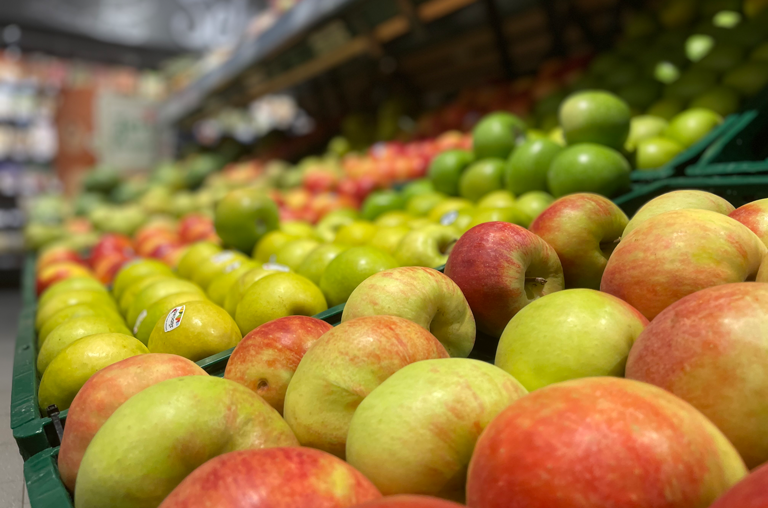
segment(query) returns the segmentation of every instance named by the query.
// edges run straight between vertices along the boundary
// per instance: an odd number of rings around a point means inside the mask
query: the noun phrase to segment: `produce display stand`
[[[59,447],[43,450],[24,463],[24,477],[27,489],[29,504],[32,508],[74,508],[72,498],[61,480],[58,468],[58,457]]]

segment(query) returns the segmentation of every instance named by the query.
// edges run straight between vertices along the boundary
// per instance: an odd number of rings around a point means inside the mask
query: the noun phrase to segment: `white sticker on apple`
[[[277,263],[271,262],[269,262],[262,265],[263,269],[268,270],[273,270],[283,272],[290,272],[290,268],[288,266]]]
[[[164,330],[166,333],[180,327],[185,310],[185,305],[181,305],[172,309],[169,313],[165,319],[164,324]]]
[[[444,226],[449,226],[453,224],[458,218],[459,212],[455,210],[445,213],[440,219],[440,224]]]
[[[237,269],[242,265],[242,261],[238,260],[226,266],[223,272],[226,274],[231,272]]]
[[[212,256],[211,261],[216,264],[222,263],[227,261],[233,257],[236,254],[232,251],[227,250],[216,254],[216,255]]]
[[[146,318],[147,314],[147,309],[143,309],[139,315],[138,315],[134,325],[133,330],[134,335],[137,334],[139,328],[144,319]]]

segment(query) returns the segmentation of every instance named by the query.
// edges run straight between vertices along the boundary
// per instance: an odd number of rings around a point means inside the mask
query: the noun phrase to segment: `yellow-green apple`
[[[157,322],[166,316],[171,309],[187,302],[207,300],[207,298],[198,290],[193,292],[186,292],[176,293],[167,296],[159,300],[151,305],[137,317],[133,330],[133,335],[143,343],[148,344],[149,338]]]
[[[669,124],[665,119],[658,116],[650,115],[639,115],[632,118],[630,122],[630,127],[629,134],[624,146],[625,151],[632,152],[637,148],[639,142],[651,138],[661,136]]]
[[[70,491],[74,492],[77,475],[84,453],[95,434],[120,405],[144,389],[167,379],[184,376],[207,375],[201,368],[194,363],[176,355],[154,354],[146,354],[128,358],[104,368],[92,376],[83,386],[74,399],[68,411],[65,430],[58,458],[58,466],[62,481]]]
[[[431,268],[419,267],[401,267],[380,272],[371,276],[360,284],[351,294],[344,308],[342,322],[365,316],[380,315],[389,315],[401,317],[417,323],[432,333],[442,344],[452,357],[467,357],[474,346],[476,332],[475,321],[466,299],[457,285],[447,276]]]
[[[601,290],[618,297],[630,304],[651,320],[671,304],[690,294],[712,286],[755,279],[761,262],[767,251],[766,247],[755,234],[745,226],[728,216],[706,210],[687,209],[666,212],[643,222],[620,242],[608,262],[601,283]]]
[[[128,312],[136,296],[145,288],[160,281],[168,281],[175,280],[178,278],[172,275],[151,274],[137,280],[123,291],[122,295],[118,303],[118,308],[123,315],[127,315]]]
[[[258,266],[240,276],[237,282],[232,285],[225,299],[224,308],[231,316],[235,316],[237,306],[248,287],[256,281],[271,274],[289,272],[290,268],[273,263],[270,263]]]
[[[72,343],[65,348],[51,361],[41,378],[38,394],[38,404],[44,414],[48,406],[55,404],[61,410],[67,409],[80,389],[91,376],[100,370],[112,364],[133,356],[149,353],[146,346],[132,336],[119,333],[100,333],[81,338]]]
[[[281,221],[279,225],[279,230],[291,235],[301,238],[309,238],[315,235],[314,227],[308,222],[299,220],[288,220],[286,221]]]
[[[448,199],[448,195],[444,194],[441,192],[431,192],[411,197],[406,204],[406,212],[415,217],[423,217],[429,214],[431,210],[444,201]]]
[[[734,211],[734,207],[725,199],[709,192],[697,190],[679,190],[663,194],[649,201],[638,210],[626,226],[622,235],[625,238],[633,229],[646,220],[668,211],[686,209],[695,209],[708,210],[726,215]]]
[[[368,245],[393,255],[403,237],[404,237],[411,232],[411,228],[405,225],[398,225],[400,226],[380,227],[370,241]]]
[[[550,205],[555,201],[555,198],[546,192],[540,191],[529,191],[516,199],[514,207],[526,216],[527,222],[522,226],[527,227]]]
[[[439,203],[429,212],[428,217],[432,222],[440,222],[448,214],[452,212],[459,212],[473,210],[475,205],[469,200],[462,198],[449,198]]]
[[[555,198],[578,192],[593,192],[610,198],[629,190],[631,182],[630,178],[631,166],[621,153],[611,148],[593,143],[579,143],[566,148],[556,155],[547,174],[547,186]]]
[[[475,202],[491,192],[499,190],[503,188],[503,180],[505,165],[504,159],[494,158],[485,158],[477,161],[470,165],[462,174],[459,181],[459,195],[464,198],[469,200]]]
[[[713,111],[702,108],[693,108],[684,111],[672,118],[664,134],[667,137],[676,141],[681,144],[684,148],[688,148],[698,141],[723,121],[722,117]]]
[[[563,271],[555,250],[536,235],[519,226],[502,222],[489,222],[477,226],[464,233],[452,250],[445,267],[445,274],[455,281],[465,295],[475,318],[478,330],[494,337],[499,337],[510,319],[526,305],[540,297],[563,289]]]
[[[90,304],[78,304],[67,307],[52,315],[41,328],[38,334],[38,349],[54,329],[72,319],[82,317],[106,317],[112,319],[117,323],[125,324],[123,318],[113,308]]]
[[[359,246],[364,245],[372,239],[378,228],[374,223],[362,220],[356,220],[348,224],[341,226],[338,230],[334,239],[334,243],[351,246]]]
[[[211,458],[232,451],[298,445],[297,440],[279,414],[254,392],[232,381],[210,376],[187,376],[165,380],[143,390],[124,402],[102,426],[93,438],[84,455],[78,473],[75,494],[77,508],[124,508],[142,506],[159,506],[165,497],[191,472]]]
[[[38,273],[36,279],[36,291],[37,295],[41,295],[48,287],[60,281],[74,277],[93,277],[92,272],[81,264],[72,262],[58,262],[47,266]]]
[[[623,376],[626,363],[631,347],[648,322],[646,318],[628,304],[610,295],[590,289],[569,289],[542,297],[524,308],[511,319],[501,336],[496,353],[495,364],[512,375],[530,391],[555,383],[572,379],[596,376]]]
[[[252,188],[244,188],[231,191],[217,204],[214,219],[214,223],[217,234],[225,244],[241,251],[250,253],[259,240],[268,232],[277,229],[279,223],[277,206],[265,193],[258,189]]]
[[[354,289],[364,280],[375,273],[399,266],[396,260],[390,255],[380,250],[370,246],[360,246],[351,248],[336,256],[327,266],[321,277],[319,286],[329,306],[333,307],[345,302]]]
[[[490,208],[506,208],[514,206],[515,200],[514,194],[506,190],[498,190],[487,194],[477,202],[477,209]]]
[[[768,199],[761,199],[744,205],[729,213],[730,217],[738,221],[746,226],[756,234],[764,243],[768,245]]]
[[[396,495],[392,496],[386,496],[379,499],[356,505],[351,508],[461,508],[462,505],[446,500],[430,496],[416,495]]]
[[[282,246],[275,255],[275,262],[288,267],[292,270],[297,270],[300,265],[303,261],[319,244],[316,240],[308,238],[304,238],[291,241]]]
[[[396,191],[389,189],[387,190],[375,191],[369,194],[363,202],[360,211],[361,218],[367,221],[373,221],[381,215],[389,211],[402,209],[405,205],[405,198]]]
[[[153,353],[162,353],[175,354],[194,361],[198,361],[212,355],[236,346],[242,337],[237,325],[230,315],[223,309],[206,300],[186,302],[175,306],[156,322],[147,342],[149,351]]]
[[[207,296],[215,303],[220,306],[223,306],[227,295],[233,284],[235,284],[240,277],[247,272],[260,265],[254,261],[250,261],[236,260],[224,269],[224,272],[213,279],[209,285],[206,292]]]
[[[217,253],[222,251],[222,247],[212,242],[206,241],[202,241],[193,244],[186,250],[179,260],[177,267],[177,272],[180,277],[187,279],[191,279],[194,271],[204,261],[210,258]]]
[[[319,245],[307,255],[296,270],[298,274],[305,277],[311,281],[318,286],[323,273],[330,262],[350,247],[342,245],[331,243]],[[384,231],[390,228],[380,228],[379,232]]]
[[[670,306],[657,316],[637,340],[629,356],[626,373],[627,377],[664,388],[696,407],[722,431],[740,453],[748,467],[752,468],[768,461],[768,409],[763,402],[768,399],[768,338],[763,332],[768,326],[768,318],[763,311],[768,303],[768,283],[741,283],[723,285],[705,289],[688,296]]]
[[[299,447],[283,447],[258,450],[245,450],[227,453],[214,458],[198,468],[176,487],[162,503],[159,508],[187,508],[191,506],[216,506],[222,508],[234,508],[244,506],[254,506],[292,508],[346,508],[368,500],[380,498],[381,494],[367,478],[348,464],[334,456],[318,450]]]
[[[48,287],[40,296],[37,302],[38,307],[42,307],[51,299],[57,295],[72,291],[83,290],[101,291],[106,292],[106,287],[96,279],[89,277],[72,277],[58,282]]]
[[[584,288],[599,289],[601,279],[607,263],[621,236],[628,222],[628,218],[618,206],[608,199],[596,194],[578,193],[559,198],[535,219],[529,229],[539,236],[555,249],[562,265],[566,288]]]
[[[653,137],[642,140],[638,142],[635,156],[635,168],[639,170],[644,170],[660,168],[671,161],[680,153],[685,149],[678,142],[671,139],[662,137]]]
[[[416,217],[407,212],[400,210],[395,210],[383,214],[373,222],[380,228],[392,227],[405,225]]]
[[[286,316],[268,322],[250,331],[235,348],[227,364],[224,377],[242,384],[258,394],[273,407],[282,414],[287,387],[299,363],[309,348],[325,333],[333,328],[330,324],[316,318],[305,316]]]
[[[504,176],[504,182],[506,189],[517,195],[533,191],[547,191],[547,172],[552,161],[564,148],[556,142],[546,139],[529,139],[515,149],[506,164]]]
[[[559,108],[559,122],[569,145],[581,143],[597,143],[618,150],[622,149],[630,131],[630,109],[626,102],[610,92],[589,90],[575,93],[562,102]]]
[[[39,351],[37,359],[37,371],[42,375],[50,363],[62,350],[75,341],[87,336],[102,333],[118,333],[131,335],[130,331],[123,322],[111,316],[88,316],[73,318],[63,323],[53,330],[39,346]]]
[[[281,247],[288,243],[301,238],[301,237],[287,233],[281,230],[274,230],[264,235],[256,245],[252,254],[252,256],[257,262],[264,263],[269,262]]]
[[[39,306],[36,313],[35,324],[36,330],[40,330],[47,321],[55,314],[60,311],[75,305],[81,304],[85,304],[97,306],[117,312],[117,305],[109,294],[100,290],[84,290],[71,291],[59,294],[52,297],[43,305]]]
[[[765,487],[768,482],[768,465],[764,465],[752,471],[748,476],[747,476],[724,494],[714,503],[710,505],[710,508],[762,508],[768,505],[768,491]]]
[[[438,224],[433,224],[410,232],[403,237],[394,252],[394,258],[400,266],[421,266],[435,268],[444,265],[453,246],[460,236],[454,227]]]
[[[288,387],[285,399],[284,414],[286,420],[302,445],[320,449],[344,458],[348,428],[354,412],[361,401],[388,377],[404,366],[421,360],[447,358],[448,354],[438,340],[421,326],[403,318],[392,316],[368,316],[344,322],[324,334],[303,357]]]
[[[62,245],[49,248],[39,253],[36,265],[36,271],[40,271],[44,267],[60,262],[65,262],[82,263],[83,261],[79,254],[73,248]]]
[[[482,223],[499,221],[503,222],[507,222],[520,225],[525,227],[530,223],[528,216],[519,211],[515,205],[503,208],[478,208],[473,214],[471,222],[466,226],[465,230],[470,229]]]
[[[425,494],[463,501],[467,469],[475,444],[485,427],[504,409],[527,392],[516,379],[499,368],[478,360],[455,358],[416,362],[406,366],[394,373],[369,394],[358,406],[350,423],[346,449],[346,460],[369,478],[383,494]]]
[[[232,263],[239,260],[244,262],[250,258],[240,252],[232,250],[224,250],[217,253],[207,259],[203,260],[194,270],[190,279],[204,290],[206,290],[211,281],[218,275],[222,274]]]
[[[307,278],[294,273],[275,273],[259,279],[247,288],[237,306],[235,314],[235,320],[240,330],[244,335],[265,323],[281,317],[295,315],[312,316],[327,310],[328,306],[321,290]]]
[[[139,292],[133,300],[129,309],[126,315],[126,321],[133,329],[140,314],[145,311],[154,303],[167,296],[178,293],[197,292],[204,296],[204,291],[197,285],[189,281],[181,279],[172,279],[168,280],[161,280],[146,287]]]
[[[475,126],[472,133],[473,150],[477,158],[496,157],[506,159],[515,147],[518,139],[525,133],[526,127],[525,122],[513,114],[502,111],[486,114]]]
[[[474,154],[466,150],[455,149],[444,151],[434,157],[431,162],[428,171],[428,175],[434,186],[434,190],[448,195],[455,196],[459,194],[459,181],[462,173],[474,159]]]
[[[611,377],[596,377],[557,383],[531,393],[512,403],[488,425],[477,443],[469,467],[467,485],[467,505],[474,508],[585,507],[659,508],[706,507],[746,474],[746,469],[738,453],[718,429],[693,407],[666,391],[644,383]]]
[[[325,242],[332,242],[336,236],[338,230],[345,225],[351,223],[357,219],[357,212],[349,209],[340,209],[328,213],[316,224],[316,236],[321,240]]]

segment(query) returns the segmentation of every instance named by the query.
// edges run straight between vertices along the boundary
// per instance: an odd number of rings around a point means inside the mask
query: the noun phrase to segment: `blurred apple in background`
[[[283,245],[275,254],[274,262],[286,266],[292,270],[297,270],[303,261],[314,249],[320,245],[318,241],[308,238],[293,240]]]
[[[474,155],[479,159],[490,158],[506,159],[514,148],[518,137],[522,136],[526,129],[525,122],[513,114],[504,112],[496,112],[487,115],[480,120],[472,131]]]
[[[515,203],[515,196],[509,190],[498,190],[487,194],[484,197],[477,201],[476,205],[478,209],[487,208],[504,208],[513,207]]]
[[[634,151],[637,147],[638,143],[646,139],[661,136],[668,126],[668,122],[664,119],[653,115],[639,115],[632,118],[630,122],[630,129],[629,134],[624,146],[624,149],[630,152]]]
[[[529,191],[517,198],[515,202],[515,208],[526,216],[527,222],[526,224],[520,224],[527,228],[532,221],[536,219],[545,209],[555,201],[555,198],[546,192],[538,191]]]
[[[505,164],[503,159],[495,158],[485,158],[473,163],[462,173],[459,182],[459,195],[464,198],[474,202],[491,192],[501,189],[503,186],[503,180]]]
[[[382,251],[369,246],[362,246],[348,249],[337,256],[328,264],[321,277],[319,286],[330,308],[345,302],[354,289],[364,280],[370,276],[381,271],[397,267],[398,263],[392,256]]]
[[[384,213],[395,210],[399,210],[405,207],[404,197],[395,191],[391,190],[372,192],[363,203],[360,214],[361,218],[368,221],[372,221]]]
[[[392,255],[394,254],[403,237],[412,231],[411,228],[406,225],[397,225],[399,226],[380,227],[369,242],[370,246]]]
[[[349,248],[348,246],[330,243],[332,244],[323,244],[319,245],[306,256],[296,270],[298,274],[307,278],[315,284],[319,286],[322,275],[330,262],[343,252]],[[382,228],[377,231],[377,235],[381,232],[389,228]]]
[[[194,271],[202,262],[210,258],[217,253],[222,251],[222,248],[217,244],[207,241],[203,241],[194,244],[187,249],[179,260],[177,268],[177,272],[180,277],[187,279],[191,279]]]
[[[367,244],[373,237],[378,229],[376,225],[370,221],[360,220],[356,220],[340,227],[337,231],[334,239],[334,243],[350,246],[361,246]]]
[[[292,235],[280,230],[275,230],[267,233],[259,240],[254,249],[252,256],[255,260],[261,263],[265,263],[269,262],[283,246],[288,243],[300,239],[298,236]]]
[[[668,138],[658,137],[654,137],[638,141],[635,157],[635,165],[636,169],[641,170],[655,169],[660,168],[669,163],[679,154],[684,151],[684,147],[677,142]]]
[[[60,281],[73,277],[93,277],[92,272],[81,264],[73,262],[56,262],[49,265],[39,271],[36,277],[36,289],[37,295],[41,294],[50,286]]]
[[[261,237],[278,227],[278,209],[274,202],[262,192],[256,189],[239,189],[229,193],[217,204],[215,216],[215,231],[225,244],[241,251],[250,253]]]
[[[255,282],[260,279],[274,273],[285,273],[291,271],[286,267],[273,263],[269,263],[252,269],[241,275],[237,282],[232,285],[225,299],[224,308],[230,315],[234,317],[236,313],[237,306],[246,290]]]
[[[408,233],[401,239],[393,254],[395,260],[401,266],[420,266],[432,268],[437,268],[445,264],[449,254],[459,237],[455,228],[438,224],[432,224]]]
[[[672,118],[666,131],[665,136],[674,140],[681,144],[684,148],[688,148],[701,139],[715,127],[723,121],[722,117],[713,111],[701,108],[695,108],[686,110]]]
[[[547,175],[551,162],[562,149],[560,145],[548,139],[533,139],[523,143],[513,152],[506,165],[504,179],[506,188],[516,196],[531,191],[548,191]]]
[[[585,143],[599,144],[618,150],[622,149],[629,135],[630,125],[630,110],[628,105],[622,100],[612,93],[603,91],[585,91],[575,93],[562,102],[559,109],[559,121],[569,145]]]
[[[547,185],[553,195],[558,197],[577,192],[591,192],[611,198],[630,189],[630,165],[621,153],[608,147],[590,143],[580,143],[568,147],[559,153],[553,160],[547,175]]]
[[[433,184],[434,190],[452,196],[457,196],[459,193],[459,181],[463,172],[474,160],[474,156],[472,152],[464,150],[447,150],[436,156],[432,161],[429,167],[429,177]]]
[[[406,202],[406,211],[411,215],[415,217],[422,217],[427,215],[434,207],[448,199],[447,195],[440,192],[434,192],[432,193],[427,193],[415,196]],[[457,188],[457,195],[458,193],[458,186]]]

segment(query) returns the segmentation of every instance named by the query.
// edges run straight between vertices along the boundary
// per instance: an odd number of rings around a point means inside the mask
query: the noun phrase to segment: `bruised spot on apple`
[[[447,351],[432,334],[417,324],[403,318],[392,316],[369,316],[346,321],[323,335],[304,355],[288,387],[285,399],[284,416],[301,444],[329,452],[344,459],[349,424],[356,409],[362,400],[386,379],[402,367],[421,360],[449,357]]]
[[[249,332],[235,348],[226,367],[224,377],[237,382],[249,388],[258,394],[279,412],[283,413],[284,400],[288,385],[301,360],[309,348],[325,333],[333,328],[330,324],[315,318],[304,316],[287,316],[266,323]]]
[[[768,464],[765,464],[752,472],[741,481],[725,493],[712,504],[709,508],[765,508],[768,504],[768,489],[765,488],[768,483]]]
[[[626,226],[622,235],[624,237],[628,236],[633,230],[645,221],[662,213],[675,210],[688,209],[695,209],[708,210],[726,215],[734,211],[734,207],[726,200],[714,194],[705,191],[695,190],[680,190],[666,193],[651,200],[641,207],[635,214]]]
[[[714,423],[731,441],[749,467],[755,467],[768,461],[768,345],[768,283],[740,283],[722,285],[702,290],[683,298],[660,313],[639,337],[629,356],[627,367],[627,377],[659,386],[678,396],[698,409]]]
[[[628,222],[628,218],[620,208],[608,199],[596,194],[581,193],[566,196],[557,200],[539,215],[530,226],[530,230],[539,236],[555,249],[562,265],[566,288],[582,288],[599,289],[601,279],[609,258],[616,246]]]
[[[608,262],[601,283],[601,290],[622,299],[634,307],[650,320],[670,305],[688,295],[716,285],[754,280],[767,249],[757,236],[744,225],[722,214],[707,210],[686,209],[665,212],[643,222],[621,241]]]
[[[233,508],[249,506],[292,508],[344,508],[382,497],[375,486],[362,474],[338,458],[322,451],[298,447],[283,447],[260,450],[247,450],[231,452],[211,459],[193,472],[163,501],[159,508],[190,508],[194,506],[215,506],[221,508]]]
[[[746,474],[746,469],[738,453],[718,429],[693,407],[668,392],[648,384],[612,377],[599,377],[569,381],[545,387],[515,401],[493,420],[478,440],[469,468],[467,486],[467,505],[473,508],[537,508],[584,507],[661,508],[705,508]]]
[[[481,224],[467,231],[456,243],[446,263],[445,273],[459,286],[467,300],[475,318],[478,330],[494,337],[499,337],[511,318],[524,307],[537,298],[564,289],[562,266],[554,249],[538,236],[519,226],[502,222],[490,222]]]
[[[170,378],[196,375],[203,376],[208,375],[194,363],[177,355],[155,354],[144,354],[131,357],[106,367],[95,374],[85,383],[73,401],[68,412],[65,429],[58,458],[58,465],[62,480],[70,491],[74,491],[76,479],[82,457],[95,434],[120,405],[137,393],[148,387]]]
[[[344,308],[342,322],[349,321],[363,316],[382,315],[398,316],[414,322],[428,330],[441,342],[452,357],[467,357],[474,346],[476,331],[474,318],[465,297],[455,282],[445,275],[431,268],[417,267],[402,267],[384,271],[373,275],[364,281],[353,291]]]

